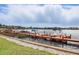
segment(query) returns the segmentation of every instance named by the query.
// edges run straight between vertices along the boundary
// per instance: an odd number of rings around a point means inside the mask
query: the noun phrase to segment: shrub
[[[24,34],[17,34],[16,37],[21,38],[25,38],[29,36],[25,34]]]

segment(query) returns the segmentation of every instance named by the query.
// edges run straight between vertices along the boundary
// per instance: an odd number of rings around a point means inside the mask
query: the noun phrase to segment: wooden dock
[[[54,41],[52,40],[63,42],[72,41],[70,42],[75,42],[79,43],[79,40],[77,39],[73,39],[69,36],[64,36],[60,35],[62,36],[55,35],[51,35],[53,36],[49,35],[42,34],[36,33],[31,33],[33,34],[29,33],[25,33],[23,34],[29,35],[36,38],[40,38],[49,40]]]
[[[52,41],[57,41],[62,43],[63,42],[72,41],[70,42],[75,42],[79,43],[79,40],[77,39],[72,39],[70,34],[69,36],[67,35],[56,35],[52,34],[54,35],[43,34],[34,32],[34,33],[26,31],[15,31],[7,29],[3,30],[0,30],[0,34],[5,34],[3,35],[8,34],[8,36],[12,36],[10,35],[16,36],[18,34],[22,34],[27,35],[31,37],[44,39]]]

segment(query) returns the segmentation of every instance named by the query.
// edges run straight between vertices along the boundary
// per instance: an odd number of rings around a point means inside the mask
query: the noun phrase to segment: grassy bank
[[[34,49],[30,47],[26,47],[18,45],[15,43],[9,41],[3,38],[0,38],[0,55],[50,55],[51,53],[45,51]]]

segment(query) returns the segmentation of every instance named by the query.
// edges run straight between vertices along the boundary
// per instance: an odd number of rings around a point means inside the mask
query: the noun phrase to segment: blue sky
[[[26,4],[6,4],[8,5],[4,4],[0,4],[0,22],[1,24],[16,25],[26,26],[30,27],[28,26],[41,27],[47,27],[62,26],[64,27],[69,26],[79,26],[79,4],[39,4],[35,5],[29,4],[30,5]]]

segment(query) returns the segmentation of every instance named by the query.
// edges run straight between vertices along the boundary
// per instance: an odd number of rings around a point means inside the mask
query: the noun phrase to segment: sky
[[[59,26],[57,27],[63,26],[61,27],[73,26],[77,26],[75,27],[79,26],[79,4],[0,4],[0,24],[15,25],[25,26],[30,27],[30,26],[35,27],[54,27]]]

